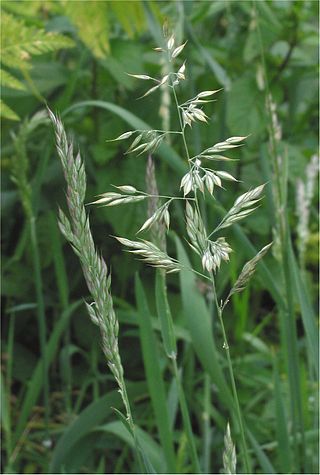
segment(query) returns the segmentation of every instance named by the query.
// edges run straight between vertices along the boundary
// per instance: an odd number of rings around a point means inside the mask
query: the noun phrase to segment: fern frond
[[[1,18],[1,38],[0,59],[2,64],[7,67],[22,70],[26,73],[27,69],[31,68],[30,60],[33,56],[55,51],[64,48],[69,48],[74,46],[74,42],[69,38],[59,34],[50,32],[48,34],[45,30],[30,26],[24,21],[5,11],[2,11]],[[24,84],[14,76],[6,70],[1,69],[1,86],[19,90],[25,90],[26,88]],[[19,116],[7,105],[2,100],[1,105],[1,117],[12,120],[19,120]]]
[[[17,79],[11,74],[7,71],[2,69],[0,69],[1,87],[7,87],[12,89],[21,90],[25,90],[26,88],[24,84],[21,81]]]
[[[63,5],[65,13],[77,28],[78,36],[93,54],[97,58],[104,58],[110,49],[109,40],[109,21],[107,11],[109,2],[94,1],[87,2],[77,2],[76,8],[74,2],[64,1]]]
[[[143,5],[141,1],[136,1],[134,2],[110,2],[109,5],[117,19],[129,37],[133,37],[135,33],[142,31],[145,27],[145,18],[144,14]]]
[[[12,68],[25,69],[31,66],[29,62],[32,56],[46,53],[58,50],[62,48],[69,48],[74,46],[74,42],[69,38],[62,35],[50,32],[48,33],[41,29],[36,28],[32,26],[28,26],[23,20],[19,19],[8,13],[2,11],[1,20],[2,39],[1,44],[1,62],[8,67]]]
[[[110,51],[109,37],[110,35],[110,26],[114,21],[114,16],[130,38],[136,33],[145,30],[146,26],[143,4],[142,0],[128,1],[116,1],[104,2],[96,0],[92,0],[89,2],[77,2],[76,7],[74,2],[64,0],[62,3],[65,14],[77,28],[78,35],[79,37],[96,58],[104,58]],[[159,10],[154,2],[150,2],[153,4],[150,7],[157,18],[159,18]]]
[[[0,101],[0,117],[11,120],[16,120],[16,121],[20,120],[19,116],[6,104],[1,100]]]

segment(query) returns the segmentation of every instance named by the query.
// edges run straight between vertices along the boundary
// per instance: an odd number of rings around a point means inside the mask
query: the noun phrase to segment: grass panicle
[[[177,86],[186,79],[186,60],[175,68],[175,60],[184,48],[185,43],[175,48],[175,37],[171,36],[166,42],[166,46],[158,49],[171,65],[170,71],[158,80],[145,75],[133,74],[134,78],[145,81],[152,80],[156,82],[142,97],[148,96],[163,86],[169,88],[173,95],[180,126],[180,130],[174,131],[143,130],[126,132],[114,140],[124,140],[136,136],[127,152],[140,154],[155,150],[167,133],[181,135],[189,170],[181,179],[180,186],[184,196],[169,196],[164,204],[159,205],[150,194],[141,191],[139,196],[148,198],[151,202],[152,213],[137,232],[145,232],[162,223],[168,228],[170,224],[169,206],[173,200],[184,199],[186,203],[185,212],[186,230],[191,248],[199,257],[203,268],[211,282],[215,304],[223,335],[223,347],[226,351],[228,367],[234,401],[234,406],[241,439],[241,452],[246,472],[250,473],[251,467],[246,442],[244,425],[239,402],[229,347],[223,319],[223,312],[225,305],[218,303],[214,275],[219,269],[222,261],[229,261],[229,255],[232,250],[223,235],[213,242],[210,238],[214,233],[230,226],[251,214],[257,208],[265,185],[259,186],[239,196],[216,228],[209,234],[204,223],[200,204],[201,196],[206,201],[205,188],[213,197],[216,187],[223,188],[222,182],[234,182],[239,181],[227,171],[209,168],[203,164],[207,162],[212,163],[231,159],[221,154],[242,146],[246,136],[234,136],[212,145],[191,158],[186,137],[186,126],[191,127],[195,123],[206,123],[208,118],[203,108],[219,90],[205,90],[183,103],[178,103]],[[121,237],[115,238],[124,245],[130,248],[130,252],[141,256],[145,262],[170,272],[179,272],[183,268],[178,261],[170,257],[153,243],[146,240],[134,241]],[[173,358],[175,373],[180,395],[180,401],[182,413],[189,439],[189,445],[195,466],[199,469],[188,411],[177,368],[176,358]],[[226,303],[231,296],[245,287],[254,271],[257,263],[267,251],[270,245],[263,248],[253,259],[246,264],[235,285],[229,293]],[[106,207],[114,202],[123,203],[130,202],[132,195],[123,197],[107,192],[94,204],[102,204],[104,198]],[[168,346],[168,331],[163,335],[164,347]],[[150,161],[147,166],[147,173],[152,173]],[[153,185],[153,192],[158,193],[157,188]],[[170,312],[166,312],[169,318]]]
[[[60,158],[67,186],[66,196],[70,218],[60,209],[59,214],[59,226],[62,233],[69,242],[80,260],[83,272],[88,288],[93,299],[92,303],[86,305],[90,317],[93,323],[99,327],[102,340],[102,348],[106,357],[107,363],[118,385],[120,394],[126,410],[126,421],[135,441],[138,460],[140,459],[140,451],[136,437],[136,433],[124,379],[124,373],[119,350],[118,341],[119,324],[114,310],[111,289],[111,276],[104,260],[95,247],[84,203],[86,191],[86,177],[84,165],[81,159],[80,153],[74,154],[72,142],[68,139],[60,119],[48,110],[49,115],[55,131],[57,152]]]

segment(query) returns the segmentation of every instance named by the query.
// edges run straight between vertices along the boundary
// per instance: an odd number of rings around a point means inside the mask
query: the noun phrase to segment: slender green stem
[[[186,433],[187,439],[190,449],[190,456],[193,466],[193,470],[197,473],[201,473],[200,469],[200,465],[197,454],[193,432],[186,400],[177,365],[177,350],[176,337],[173,328],[173,323],[170,308],[167,299],[167,294],[165,278],[165,273],[161,269],[157,275],[156,286],[156,301],[158,313],[161,323],[161,331],[164,347],[168,358],[172,361],[173,367],[173,371],[177,386],[180,405],[184,428]]]
[[[69,286],[67,277],[60,236],[58,229],[56,217],[53,212],[50,212],[49,219],[49,226],[51,237],[52,237],[51,242],[54,258],[54,265],[59,294],[60,305],[63,312],[66,311],[69,305]],[[72,377],[71,356],[69,352],[71,340],[70,331],[70,325],[66,329],[64,337],[64,346],[66,352],[64,366],[65,376],[65,380],[63,381],[66,407],[67,413],[70,415],[73,409],[72,404]]]
[[[172,84],[172,88],[174,96],[176,106],[179,119],[184,146],[189,166],[190,171],[192,167],[190,160],[190,155],[185,135],[185,130],[182,119],[181,117],[179,104],[177,96],[175,89],[175,88]],[[200,209],[197,194],[195,189],[194,192],[194,197],[195,203],[199,216],[201,216],[201,212]]]
[[[191,200],[196,200],[193,198],[179,197],[163,195],[155,195],[151,194],[141,191],[138,190],[138,193],[142,194],[149,197],[156,198],[164,198],[174,200],[186,200],[184,201]]]
[[[250,461],[248,454],[247,444],[246,443],[244,427],[241,412],[238,396],[234,375],[233,367],[231,359],[228,341],[224,325],[221,307],[218,302],[217,297],[215,282],[214,276],[211,270],[211,276],[214,299],[223,336],[224,344],[223,342],[223,347],[226,351],[228,368],[232,389],[236,412],[240,431],[241,442],[244,462],[246,473],[252,473]]]
[[[138,440],[136,428],[134,423],[130,404],[125,382],[122,375],[121,381],[119,386],[122,388],[122,396],[126,410],[127,414],[127,421],[129,425],[132,435],[134,443],[136,457],[140,473],[145,473],[145,463],[142,457],[142,454]]]
[[[186,140],[185,135],[184,129],[183,122],[181,117],[179,104],[176,92],[174,86],[172,86],[173,93],[174,97],[180,124],[182,137],[188,161],[190,160],[190,156]]]
[[[12,468],[10,462],[12,451],[12,436],[11,413],[11,409],[10,400],[11,394],[12,372],[14,352],[13,353],[14,345],[15,316],[14,311],[9,317],[9,327],[8,336],[7,353],[8,357],[6,370],[7,368],[6,386],[5,390],[6,394],[3,394],[2,398],[6,398],[6,415],[7,421],[5,435],[6,433],[6,448],[7,462],[6,473],[12,473]]]
[[[136,132],[151,132],[149,131],[157,132],[165,134],[177,134],[181,135],[181,132],[179,131],[167,131],[159,129],[152,129],[148,130],[144,129],[137,129]]]
[[[204,441],[203,446],[203,463],[204,473],[210,473],[210,458],[211,442],[212,436],[211,438],[210,419],[210,407],[211,403],[210,376],[206,373],[204,376],[204,408],[203,419],[204,417],[203,426],[203,433],[204,433],[203,437]]]
[[[34,272],[34,280],[36,289],[37,305],[38,326],[39,330],[39,336],[41,356],[43,365],[43,377],[44,399],[44,419],[46,436],[49,437],[49,419],[50,415],[49,394],[48,364],[46,354],[46,327],[45,308],[42,287],[43,289],[39,252],[35,221],[34,216],[30,216],[29,220],[32,255]]]
[[[177,383],[178,393],[180,404],[183,421],[186,432],[187,437],[190,448],[190,455],[195,473],[201,473],[200,465],[196,449],[193,432],[186,400],[179,373],[176,358],[172,358],[173,368],[175,378]]]

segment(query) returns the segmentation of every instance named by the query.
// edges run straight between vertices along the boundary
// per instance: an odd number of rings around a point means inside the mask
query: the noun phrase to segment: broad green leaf
[[[260,91],[258,89],[255,78],[250,74],[247,73],[232,83],[231,91],[227,93],[227,124],[232,134],[246,135],[251,134],[256,136],[266,129],[265,115],[264,94]]]

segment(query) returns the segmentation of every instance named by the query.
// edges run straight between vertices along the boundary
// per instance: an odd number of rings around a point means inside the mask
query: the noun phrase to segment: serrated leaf
[[[2,12],[1,19],[2,38],[1,45],[1,62],[8,67],[17,68],[26,68],[31,67],[29,63],[32,56],[58,50],[62,48],[67,48],[74,47],[75,43],[69,38],[59,34],[45,31],[45,30],[29,26],[23,21],[6,12]]]

